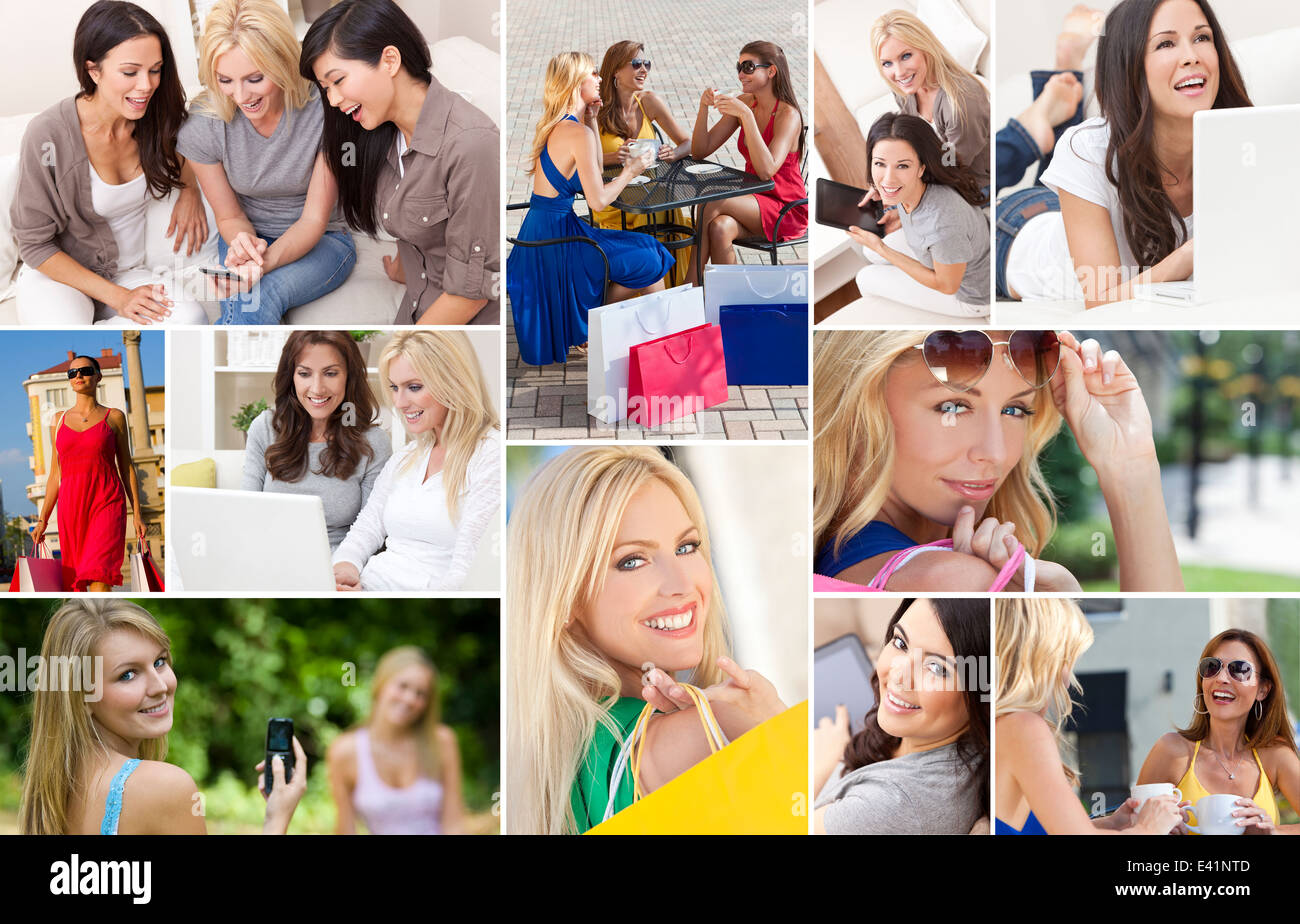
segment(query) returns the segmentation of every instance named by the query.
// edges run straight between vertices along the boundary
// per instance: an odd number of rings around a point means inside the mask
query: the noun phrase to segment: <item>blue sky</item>
[[[0,354],[4,357],[3,372],[0,376],[0,481],[2,485],[5,517],[34,513],[34,506],[26,499],[25,488],[33,479],[27,461],[32,452],[32,443],[25,432],[30,412],[22,382],[33,373],[65,362],[67,350],[97,357],[102,348],[110,348],[125,359],[121,331],[105,332],[82,330],[62,331],[0,331]],[[164,340],[162,332],[144,332],[141,342],[141,355],[146,387],[164,383]]]

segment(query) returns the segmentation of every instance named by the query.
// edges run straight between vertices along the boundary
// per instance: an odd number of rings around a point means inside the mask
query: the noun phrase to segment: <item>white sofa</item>
[[[384,273],[382,255],[397,252],[392,238],[383,234],[378,241],[356,233],[357,262],[346,283],[326,296],[288,311],[284,322],[304,326],[371,326],[392,324],[403,290]],[[430,45],[436,79],[482,109],[500,128],[501,120],[499,54],[468,38],[456,35]],[[9,225],[9,210],[17,178],[18,154],[23,133],[35,111],[0,118],[0,326],[18,324],[13,285],[21,266]],[[171,241],[163,236],[170,218],[170,201],[151,202],[148,213],[147,260],[150,267],[175,267]],[[190,257],[180,257],[182,283],[188,291],[203,291],[196,279],[197,266],[216,263],[216,225],[208,207],[209,238],[200,252]],[[65,85],[53,98],[70,95],[77,89],[69,66]],[[210,321],[219,318],[218,302],[204,302]]]

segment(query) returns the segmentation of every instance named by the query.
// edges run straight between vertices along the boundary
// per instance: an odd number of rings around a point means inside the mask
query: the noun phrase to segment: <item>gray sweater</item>
[[[379,426],[372,426],[367,432],[368,441],[375,453],[368,459],[363,459],[351,477],[343,479],[318,474],[321,456],[327,443],[309,443],[308,472],[297,482],[285,482],[274,479],[266,469],[265,453],[275,440],[272,424],[273,411],[269,409],[260,414],[249,428],[241,488],[246,491],[265,491],[318,496],[322,499],[331,551],[342,541],[368,499],[372,489],[391,453],[390,435]]]
[[[990,184],[990,96],[977,81],[960,74],[957,80],[969,109],[966,119],[962,119],[954,102],[941,88],[937,92],[933,108],[933,126],[943,142],[952,144],[959,163],[970,168],[979,178],[982,184]],[[900,112],[920,117],[915,95],[896,95]]]
[[[967,771],[954,744],[867,765],[844,775],[842,763],[816,799],[815,808],[829,807],[824,817],[827,834],[967,834],[981,815],[979,785],[987,785],[987,780],[975,780]]]

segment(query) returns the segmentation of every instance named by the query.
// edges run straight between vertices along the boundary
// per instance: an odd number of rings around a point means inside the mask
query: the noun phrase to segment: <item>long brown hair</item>
[[[317,344],[332,346],[343,359],[346,369],[344,400],[331,416],[327,426],[327,442],[317,474],[342,479],[350,478],[364,458],[371,458],[374,452],[366,436],[376,417],[377,404],[368,384],[365,365],[355,341],[344,331],[299,331],[290,334],[283,348],[274,380],[275,405],[272,418],[274,441],[265,453],[267,470],[277,481],[296,482],[307,473],[312,420],[297,397],[294,379],[298,358],[306,347]]]
[[[1154,153],[1154,114],[1145,69],[1145,49],[1151,21],[1162,0],[1123,0],[1108,13],[1096,54],[1096,92],[1101,112],[1110,131],[1105,158],[1106,178],[1117,188],[1125,237],[1140,269],[1155,265],[1171,253],[1186,236],[1186,224],[1163,187],[1162,177],[1170,172]],[[1240,71],[1207,0],[1196,0],[1210,28],[1219,63],[1219,85],[1212,109],[1252,107]]]
[[[622,138],[635,139],[640,135],[640,121],[633,127],[622,121],[622,111],[616,88],[615,74],[637,56],[644,48],[643,44],[628,40],[615,43],[606,50],[600,68],[600,85],[603,89],[602,104],[597,117],[597,122],[600,132]]]
[[[1195,685],[1198,698],[1202,696],[1199,661],[1212,656],[1214,651],[1223,643],[1237,640],[1250,648],[1254,654],[1259,680],[1270,683],[1270,690],[1263,703],[1260,717],[1256,717],[1253,705],[1246,718],[1245,733],[1247,747],[1253,748],[1281,745],[1294,752],[1297,746],[1288,720],[1284,691],[1278,666],[1269,648],[1262,638],[1250,631],[1232,628],[1219,633],[1206,644],[1198,661]],[[1194,710],[1194,715],[1188,727],[1178,729],[1180,735],[1189,741],[1200,742],[1209,735],[1210,725],[1208,712]]]
[[[774,43],[766,41],[752,41],[743,46],[738,55],[754,55],[776,67],[777,72],[772,82],[772,88],[777,100],[792,107],[799,113],[801,128],[799,135],[798,148],[801,160],[804,148],[806,121],[795,95],[792,84],[788,62],[782,49]]]
[[[938,136],[922,118],[902,113],[886,113],[878,118],[869,129],[867,141],[867,173],[870,178],[872,153],[877,143],[887,139],[903,140],[913,148],[925,169],[920,179],[928,185],[944,185],[953,188],[971,206],[984,206],[988,201],[979,179],[967,165],[957,164],[950,166],[945,163]]]

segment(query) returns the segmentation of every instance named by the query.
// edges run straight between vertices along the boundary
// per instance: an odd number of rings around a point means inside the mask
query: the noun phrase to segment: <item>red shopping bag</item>
[[[132,589],[136,592],[162,592],[164,588],[163,580],[151,553],[150,544],[146,541],[141,545],[141,549],[131,555]]]
[[[9,592],[62,592],[72,590],[74,576],[73,569],[63,567],[62,561],[53,557],[46,543],[43,541],[34,548],[34,555],[30,557],[20,557],[17,561]]]
[[[713,324],[706,324],[630,347],[629,355],[628,421],[652,427],[728,401],[727,380],[720,327]]]

